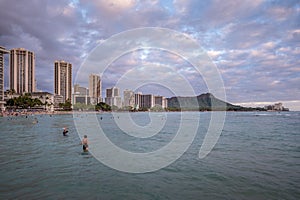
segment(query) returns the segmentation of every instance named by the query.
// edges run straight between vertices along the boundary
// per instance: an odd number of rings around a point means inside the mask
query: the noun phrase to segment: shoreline
[[[212,112],[272,112],[272,113],[276,112],[280,113],[281,112],[292,112],[290,111],[230,111],[219,111],[215,110],[217,111],[153,111],[141,111],[137,112],[123,111],[10,111],[12,112],[7,111],[3,111],[0,113],[0,117],[11,117],[24,116],[43,115],[51,115],[49,116],[56,115],[60,115],[79,114],[95,114],[114,113],[128,113],[126,112],[135,113],[139,113],[143,112],[143,113],[147,112],[152,113],[169,113],[188,112],[197,112],[201,113]]]

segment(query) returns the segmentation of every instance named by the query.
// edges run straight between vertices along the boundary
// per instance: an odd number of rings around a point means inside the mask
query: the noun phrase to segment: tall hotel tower
[[[133,91],[131,90],[126,89],[126,91],[125,89],[123,93],[124,101],[124,106],[126,107],[130,106],[128,107],[134,107],[135,105],[135,95]]]
[[[30,93],[35,92],[35,56],[33,52],[26,50],[23,48],[16,48],[11,50],[10,51],[10,89],[14,89],[17,94]]]
[[[115,87],[113,87],[109,89],[106,89],[106,94],[105,103],[111,106],[117,106],[119,108],[123,107],[122,106],[122,102],[119,90],[119,88]]]
[[[65,100],[70,100],[71,102],[72,88],[72,64],[64,61],[55,61],[54,66],[54,93],[63,97],[63,102],[67,101]]]
[[[6,50],[5,49],[5,48],[1,46],[0,47],[0,111],[4,109],[4,103],[5,105],[4,96],[4,54],[8,54],[10,52]]]
[[[91,103],[94,104],[95,104],[102,101],[101,96],[102,91],[101,86],[101,80],[99,75],[94,74],[90,74],[89,77],[89,95],[91,99]]]

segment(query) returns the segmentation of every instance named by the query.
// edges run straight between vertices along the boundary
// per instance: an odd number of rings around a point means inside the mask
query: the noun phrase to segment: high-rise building
[[[71,102],[72,90],[72,64],[64,61],[55,61],[54,66],[54,91],[55,95],[61,95],[64,103],[66,100],[70,100]]]
[[[134,107],[135,109],[139,109],[141,106],[141,99],[142,93],[141,92],[137,92],[136,94],[135,92],[134,98],[135,106]]]
[[[95,104],[101,101],[102,97],[101,96],[102,91],[101,86],[101,80],[99,75],[94,74],[90,74],[89,79],[89,97],[91,98],[92,104]]]
[[[141,95],[141,103],[140,107],[143,108],[152,108],[154,105],[154,95],[150,94],[145,94],[147,95]]]
[[[124,90],[123,94],[124,98],[124,107],[134,107],[135,103],[135,95],[133,91],[131,90]]]
[[[163,108],[167,108],[167,99],[165,97],[161,96],[154,96],[154,101],[155,105],[161,106]]]
[[[10,51],[10,89],[14,89],[17,94],[30,93],[35,92],[35,56],[33,52],[26,50],[23,48],[16,48],[11,50]]]
[[[106,89],[106,97],[116,97],[120,96],[119,88],[115,87],[110,88]]]
[[[118,108],[122,107],[122,102],[121,97],[119,92],[119,88],[115,87],[108,89],[106,89],[106,94],[105,103],[111,106],[117,106]]]
[[[4,54],[8,54],[10,52],[8,51],[4,48],[5,47],[0,46],[0,110],[4,110],[4,103],[5,105],[4,96],[4,65],[5,67],[4,60]]]

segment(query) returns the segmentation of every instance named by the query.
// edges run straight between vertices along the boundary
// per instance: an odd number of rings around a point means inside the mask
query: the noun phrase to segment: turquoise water
[[[100,162],[91,155],[82,155],[82,149],[73,119],[73,115],[38,116],[5,118],[0,118],[0,131],[1,137],[0,148],[1,152],[0,157],[0,199],[143,199],[300,199],[300,112],[277,113],[263,112],[256,113],[246,112],[227,112],[224,128],[218,142],[211,153],[203,159],[199,159],[198,153],[207,130],[210,117],[210,112],[204,113],[190,113],[190,115],[200,115],[200,122],[196,137],[190,147],[177,161],[166,167],[155,172],[139,174],[124,173],[110,168]],[[112,142],[125,149],[138,152],[145,152],[155,150],[171,141],[179,126],[180,118],[180,113],[169,113],[161,118],[167,122],[159,134],[147,139],[136,139],[128,136],[118,129],[112,115],[106,113],[97,115],[101,126]],[[131,113],[132,119],[138,124],[142,126],[150,122],[148,113]],[[64,126],[69,127],[69,136],[65,137],[61,134]],[[129,120],[120,113],[118,120]],[[37,124],[32,123],[35,117],[39,120]],[[87,132],[92,131],[90,126]]]

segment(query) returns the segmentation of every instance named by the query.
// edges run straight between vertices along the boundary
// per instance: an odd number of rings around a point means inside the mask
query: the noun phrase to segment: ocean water
[[[133,174],[115,170],[98,161],[92,154],[82,155],[82,149],[79,136],[74,122],[74,118],[88,119],[89,114],[73,115],[39,115],[26,117],[0,117],[0,133],[1,137],[0,146],[0,199],[300,199],[300,112],[230,112],[226,113],[225,123],[220,137],[213,149],[203,160],[198,157],[199,151],[207,130],[210,119],[211,112],[191,112],[185,114],[191,117],[184,123],[195,123],[194,118],[200,117],[197,133],[192,143],[183,155],[170,165],[154,172]],[[164,121],[165,125],[157,135],[147,138],[135,138],[124,133],[117,125],[116,120],[130,120],[123,113],[114,114],[104,113],[96,115],[100,125],[107,136],[115,145],[132,152],[142,152],[154,151],[169,143],[174,138],[177,131],[180,127],[181,113],[156,113]],[[131,113],[131,120],[140,126],[147,126],[150,122],[149,113]],[[86,135],[97,129],[87,123],[86,128]],[[61,134],[64,126],[69,127],[69,136],[65,137]],[[34,118],[38,118],[38,123],[33,123]]]

